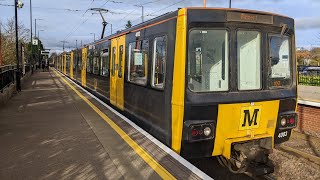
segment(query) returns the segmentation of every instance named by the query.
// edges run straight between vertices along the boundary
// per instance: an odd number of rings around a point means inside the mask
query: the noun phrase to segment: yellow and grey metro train
[[[155,18],[92,43],[78,49],[62,53],[55,61],[56,68],[109,104],[116,108],[177,153],[186,158],[205,157],[217,156],[220,163],[236,173],[249,172],[255,175],[269,174],[275,170],[273,164],[268,158],[275,145],[288,140],[292,129],[297,125],[297,116],[296,112],[297,96],[295,48],[295,36],[294,19],[284,16],[265,12],[235,9],[209,8],[182,8]]]

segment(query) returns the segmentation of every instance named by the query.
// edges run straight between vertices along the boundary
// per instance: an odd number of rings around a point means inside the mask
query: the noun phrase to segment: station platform
[[[154,179],[211,179],[211,178],[157,140],[131,122],[126,118],[81,88],[53,69],[48,72],[35,72],[24,85],[21,93],[16,94],[0,111],[0,179]]]
[[[320,102],[320,87],[318,86],[312,86],[298,85],[298,97],[300,100],[316,102]]]

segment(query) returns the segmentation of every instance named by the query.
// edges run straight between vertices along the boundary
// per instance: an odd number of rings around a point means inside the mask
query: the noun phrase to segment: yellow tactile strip
[[[98,108],[90,101],[85,97],[73,86],[58,73],[54,71],[58,77],[60,77],[77,95],[84,101],[106,122],[110,125],[127,144],[145,161],[154,171],[158,173],[161,178],[166,179],[177,179],[170,173],[154,159],[153,159],[151,155],[149,154],[133,140],[117,125]]]

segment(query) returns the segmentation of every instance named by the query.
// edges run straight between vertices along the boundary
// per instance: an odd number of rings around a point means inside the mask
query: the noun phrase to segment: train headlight
[[[205,127],[203,131],[203,132],[205,136],[209,136],[211,133],[211,128],[209,127]]]
[[[280,122],[281,124],[281,126],[285,126],[286,124],[286,119],[284,118],[282,118]]]

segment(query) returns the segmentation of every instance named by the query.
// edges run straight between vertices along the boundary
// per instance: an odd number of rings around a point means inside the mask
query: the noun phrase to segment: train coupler
[[[274,166],[272,162],[268,157],[271,152],[272,154],[272,138],[263,138],[265,139],[260,139],[242,143],[237,143],[233,145],[233,150],[232,154],[234,158],[234,159],[239,160],[234,164],[238,167],[237,162],[246,162],[247,166],[246,172],[248,172],[254,176],[259,176],[272,173],[274,172]]]
[[[259,176],[272,173],[274,172],[274,166],[272,162],[268,157],[272,150],[272,138],[264,138],[246,142],[241,142],[233,143],[232,146],[231,156],[229,160],[221,156],[218,159],[220,163],[228,168],[231,172],[236,173],[242,173],[246,172],[252,174],[252,176]]]

